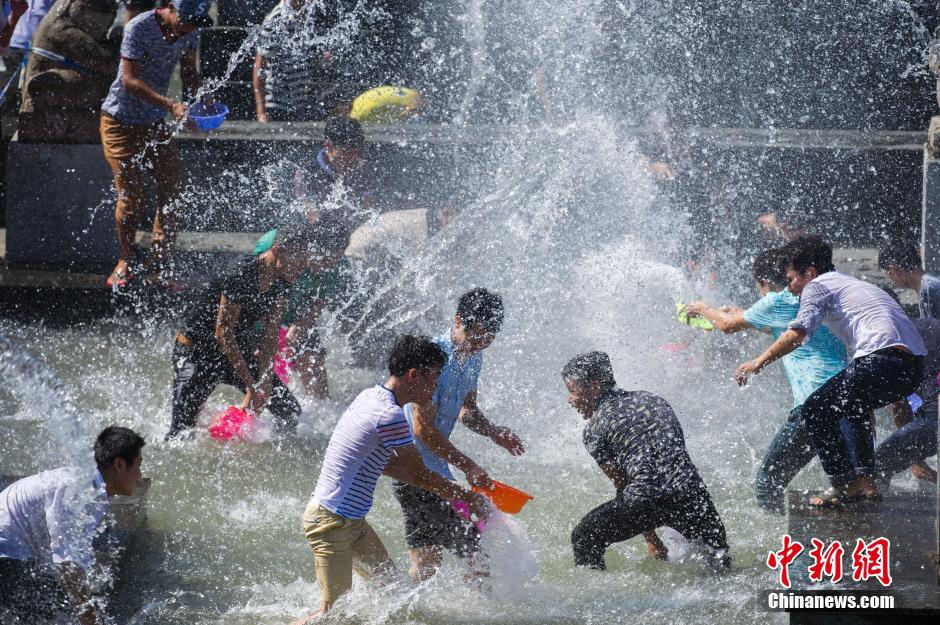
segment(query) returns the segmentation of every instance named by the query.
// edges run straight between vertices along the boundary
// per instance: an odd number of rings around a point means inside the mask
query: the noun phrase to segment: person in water
[[[292,432],[296,427],[301,407],[297,400],[273,372],[272,364],[278,348],[280,323],[286,296],[299,275],[307,269],[326,269],[337,261],[336,256],[324,251],[335,248],[335,231],[315,228],[302,219],[297,223],[280,228],[274,244],[269,251],[242,259],[234,271],[213,282],[201,297],[194,302],[177,334],[173,352],[174,379],[171,427],[167,435],[168,440],[194,427],[199,410],[218,384],[228,384],[245,393],[241,408],[259,414],[266,407],[274,414],[279,431]]]
[[[524,453],[522,441],[510,428],[495,425],[484,415],[477,402],[477,383],[483,362],[483,351],[492,344],[503,322],[504,311],[502,297],[483,288],[475,288],[463,294],[458,301],[456,314],[450,329],[432,340],[448,355],[437,384],[431,403],[426,406],[407,404],[404,410],[415,436],[415,444],[428,468],[447,480],[456,481],[448,465],[453,465],[462,471],[472,486],[487,487],[490,481],[487,473],[449,440],[457,421],[515,456]],[[480,533],[473,523],[459,517],[449,503],[434,493],[400,482],[395,482],[395,494],[404,515],[405,535],[411,558],[410,576],[416,581],[423,581],[434,575],[440,565],[445,547],[460,558],[472,558],[479,550]],[[481,563],[472,563],[480,576],[484,575]]]
[[[793,405],[788,418],[780,428],[769,445],[755,478],[755,494],[759,505],[765,510],[779,514],[785,513],[784,493],[788,483],[815,457],[806,426],[801,415],[803,404],[811,393],[845,368],[847,362],[844,344],[823,326],[805,345],[781,359],[793,397]],[[732,333],[753,329],[769,333],[776,339],[786,331],[799,310],[799,299],[787,290],[781,249],[772,249],[759,254],[754,261],[753,276],[761,298],[748,309],[730,308],[716,309],[701,301],[688,303],[685,310],[708,319],[721,332]],[[870,423],[844,420],[840,424],[856,468],[861,471],[870,471],[872,458],[867,458],[867,468],[859,460],[856,448],[865,446],[865,439],[871,439]]]
[[[110,506],[110,495],[132,496],[141,475],[142,449],[146,442],[136,433],[126,427],[110,426],[99,432],[94,445],[95,470],[91,472],[79,467],[68,467],[47,471],[15,481],[0,493],[0,619],[5,623],[29,625],[52,621],[58,612],[70,612],[74,621],[83,625],[96,625],[108,622],[89,583],[89,575],[99,563],[96,547],[100,546],[107,527],[105,520]]]
[[[601,570],[605,569],[605,551],[610,545],[627,540],[642,533],[652,556],[666,559],[666,549],[655,535],[655,528],[666,526],[676,529],[685,539],[702,541],[707,551],[710,566],[719,571],[731,566],[725,528],[702,479],[687,453],[682,428],[671,407],[664,399],[645,391],[628,391],[617,387],[608,355],[597,351],[575,356],[563,368],[562,377],[569,393],[568,403],[588,421],[583,431],[583,441],[587,450],[614,485],[617,494],[613,499],[595,508],[583,517],[571,533],[575,565]]]
[[[825,240],[815,237],[798,237],[784,246],[788,287],[791,293],[800,298],[797,316],[783,333],[760,356],[740,364],[734,375],[741,386],[769,364],[810,342],[823,325],[846,344],[851,359],[848,366],[808,396],[803,404],[802,415],[813,447],[833,487],[810,501],[813,506],[839,506],[856,501],[876,501],[880,499],[878,486],[871,475],[860,473],[855,467],[839,425],[842,418],[857,422],[867,421],[871,410],[899,401],[914,392],[921,381],[926,350],[922,338],[899,304],[887,293],[877,286],[836,271],[832,261],[832,248]],[[861,457],[870,458],[875,454],[871,438],[856,450]]]
[[[304,533],[315,555],[316,574],[321,594],[320,610],[296,622],[304,623],[315,616],[328,612],[339,598],[351,588],[354,561],[362,574],[388,577],[396,572],[395,566],[381,540],[365,519],[372,506],[378,478],[383,474],[428,491],[450,503],[461,499],[480,520],[490,514],[486,499],[463,488],[427,468],[421,455],[415,446],[412,431],[402,408],[411,402],[426,407],[431,401],[447,356],[443,349],[427,337],[404,335],[397,339],[388,357],[389,376],[384,383],[375,385],[361,392],[342,415],[330,438],[315,489],[303,516]]]

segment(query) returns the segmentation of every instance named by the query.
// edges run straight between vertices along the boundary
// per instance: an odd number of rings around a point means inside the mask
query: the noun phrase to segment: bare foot
[[[937,472],[935,471],[925,463],[914,463],[911,467],[911,471],[915,478],[935,484],[937,483]]]
[[[322,609],[292,622],[291,625],[306,625],[311,622],[318,617],[322,616],[324,613]]]

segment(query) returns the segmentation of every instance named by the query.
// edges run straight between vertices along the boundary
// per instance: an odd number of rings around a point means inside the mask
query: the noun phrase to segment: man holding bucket
[[[174,247],[180,208],[180,197],[186,186],[186,175],[178,147],[163,119],[168,112],[178,123],[187,120],[187,105],[166,96],[175,66],[180,64],[184,93],[194,95],[200,87],[196,53],[199,37],[198,28],[213,25],[207,11],[211,2],[205,0],[174,0],[169,7],[143,12],[129,22],[124,30],[118,74],[102,107],[100,131],[105,158],[112,170],[117,198],[115,216],[119,254],[118,261],[107,281],[108,287],[117,288],[125,286],[136,277],[129,265],[134,261],[134,237],[146,210],[145,172],[154,178],[158,206],[153,222],[151,251],[144,270],[149,279],[159,284]]]

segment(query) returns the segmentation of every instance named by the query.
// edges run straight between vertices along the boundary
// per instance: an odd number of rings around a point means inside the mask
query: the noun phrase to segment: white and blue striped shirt
[[[383,472],[394,448],[414,443],[412,430],[392,392],[381,384],[361,392],[343,414],[331,436],[313,496],[314,503],[338,515],[351,519],[363,519],[371,508],[378,478]]]

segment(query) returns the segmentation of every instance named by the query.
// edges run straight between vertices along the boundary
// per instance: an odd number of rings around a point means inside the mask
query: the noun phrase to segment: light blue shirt
[[[940,279],[930,274],[925,273],[922,277],[920,291],[919,312],[921,318],[932,317],[940,319]]]
[[[94,543],[109,505],[105,484],[100,472],[96,471],[92,480],[90,473],[73,468],[62,468],[44,472],[16,481],[0,493],[0,558],[51,561],[56,564],[67,561],[74,562],[87,571],[94,563]]]
[[[441,373],[432,400],[437,409],[435,426],[447,439],[451,436],[461,409],[468,394],[476,390],[477,384],[483,361],[482,352],[478,353],[462,362],[454,356],[450,331],[433,339],[449,355]],[[454,480],[447,462],[429,450],[416,437],[415,444],[422,455],[427,467],[447,479]],[[412,405],[408,404],[403,411],[414,431],[414,425]]]
[[[794,407],[801,406],[810,395],[832,377],[846,367],[847,361],[845,345],[825,327],[821,327],[808,342],[783,358],[782,362],[794,399]],[[767,330],[776,339],[785,332],[797,315],[800,305],[799,299],[786,290],[769,293],[744,312],[744,318],[750,325],[760,330]]]

